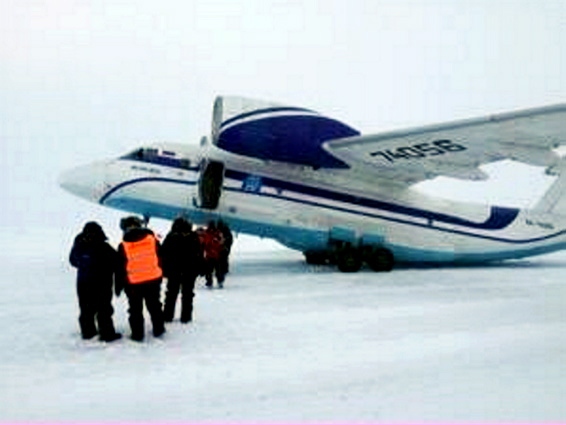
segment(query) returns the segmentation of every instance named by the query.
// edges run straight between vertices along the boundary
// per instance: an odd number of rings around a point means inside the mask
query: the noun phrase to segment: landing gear
[[[303,254],[308,265],[336,265],[341,272],[352,273],[360,270],[364,262],[368,265],[370,269],[376,272],[388,272],[392,270],[395,264],[395,259],[393,254],[389,249],[382,247],[370,246],[369,245],[358,247],[348,242],[334,242],[330,250],[305,251]]]
[[[342,247],[336,252],[336,262],[338,269],[342,272],[350,273],[359,271],[362,265],[362,259],[360,251],[356,248],[351,246],[350,244],[347,244]]]
[[[371,250],[367,253],[366,262],[371,269],[376,272],[388,272],[392,270],[394,265],[394,257],[391,251],[385,248],[376,248]]]
[[[388,249],[381,247],[373,247],[369,246],[359,247],[352,246],[349,242],[337,248],[333,257],[335,263],[340,271],[345,272],[354,272],[359,271],[364,261],[374,272],[388,272],[393,269],[395,262],[393,253]]]

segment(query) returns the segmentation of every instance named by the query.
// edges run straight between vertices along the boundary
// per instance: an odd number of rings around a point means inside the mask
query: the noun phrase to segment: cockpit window
[[[135,160],[145,162],[189,170],[194,169],[196,167],[191,167],[191,159],[178,157],[175,152],[168,150],[163,150],[155,148],[139,148],[134,151],[122,156],[121,159]]]
[[[153,156],[156,156],[158,152],[157,149],[149,148],[140,148],[121,157],[123,159],[145,160]]]

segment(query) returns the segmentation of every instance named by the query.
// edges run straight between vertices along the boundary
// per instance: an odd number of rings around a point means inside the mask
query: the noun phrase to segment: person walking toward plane
[[[151,318],[154,336],[159,337],[165,333],[164,321],[160,297],[161,285],[163,273],[160,264],[159,252],[160,246],[159,242],[151,230],[143,226],[143,222],[137,217],[132,216],[121,219],[120,226],[124,233],[123,240],[120,244],[118,250],[120,264],[117,276],[117,296],[123,288],[128,298],[129,306],[129,320],[131,331],[131,339],[139,342],[143,341],[145,335],[143,309],[144,301]]]
[[[174,220],[170,231],[167,235],[161,247],[161,256],[164,275],[167,279],[167,288],[164,309],[164,322],[171,322],[175,315],[175,307],[179,292],[181,289],[181,322],[186,323],[192,321],[193,313],[194,285],[203,263],[203,253],[198,236],[192,229],[192,224],[186,219],[181,217]]]
[[[229,258],[233,241],[233,236],[231,231],[227,224],[222,220],[218,220],[217,225],[218,230],[222,233],[223,239],[223,244],[218,263],[218,269],[220,270],[220,274],[225,277],[225,275],[229,273]]]
[[[79,323],[83,339],[91,339],[98,334],[101,341],[111,342],[121,338],[121,334],[116,333],[112,317],[114,311],[111,303],[115,273],[117,262],[117,253],[107,241],[107,238],[102,228],[97,222],[92,221],[85,224],[81,233],[76,236],[69,256],[69,260],[72,266],[77,268],[77,293],[80,312]]]
[[[222,232],[217,227],[214,221],[209,221],[207,228],[200,232],[199,235],[204,251],[204,273],[206,281],[206,287],[211,288],[213,287],[213,275],[216,275],[216,277],[219,288],[223,287],[225,275],[222,269],[218,267],[224,246],[224,238]]]

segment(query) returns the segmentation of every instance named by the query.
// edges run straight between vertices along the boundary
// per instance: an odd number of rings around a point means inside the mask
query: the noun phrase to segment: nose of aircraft
[[[61,187],[67,191],[77,196],[93,201],[98,202],[100,195],[100,189],[104,186],[105,178],[104,168],[103,164],[99,163],[73,168],[63,172],[59,177],[58,182]]]

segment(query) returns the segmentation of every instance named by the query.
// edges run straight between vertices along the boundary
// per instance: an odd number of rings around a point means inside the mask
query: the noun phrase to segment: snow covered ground
[[[0,422],[282,423],[441,422],[566,422],[566,253],[498,265],[439,269],[404,268],[385,275],[365,271],[343,275],[329,268],[305,265],[300,254],[247,238],[238,239],[230,273],[225,290],[207,290],[198,284],[194,324],[171,323],[162,341],[149,337],[142,345],[125,338],[113,345],[79,339],[73,271],[66,262],[69,246],[53,244],[51,253],[40,249],[48,238],[36,243],[29,236],[26,248],[4,239],[0,259],[0,324]],[[117,329],[128,335],[125,297],[114,300]]]

